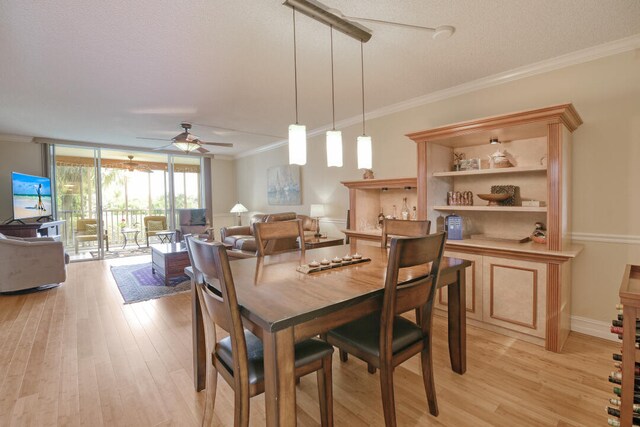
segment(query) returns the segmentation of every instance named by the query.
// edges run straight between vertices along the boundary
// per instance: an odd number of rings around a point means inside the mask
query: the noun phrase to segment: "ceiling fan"
[[[180,125],[184,131],[171,139],[148,138],[142,137],[137,137],[137,139],[167,141],[171,141],[171,144],[155,149],[158,150],[174,147],[179,149],[187,154],[193,151],[197,151],[201,153],[206,153],[210,151],[201,146],[208,145],[224,147],[233,147],[233,143],[206,142],[201,141],[199,137],[189,132],[192,126],[191,123],[184,122]]]
[[[134,155],[128,155],[128,161],[121,162],[114,165],[114,166],[119,167],[125,169],[130,172],[139,171],[141,172],[152,173],[151,168],[143,164],[133,161]]]

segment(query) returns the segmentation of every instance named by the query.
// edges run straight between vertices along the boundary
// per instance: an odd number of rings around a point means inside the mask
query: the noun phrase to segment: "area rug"
[[[116,266],[112,266],[111,271],[120,292],[126,305],[127,304],[154,299],[190,290],[190,280],[186,275],[172,279],[167,287],[160,275],[154,275],[152,272],[152,265],[150,263]]]
[[[113,259],[120,258],[150,254],[152,248],[143,246],[139,248],[117,249],[105,252],[104,259]],[[91,256],[95,259],[99,259],[98,251],[90,251]]]

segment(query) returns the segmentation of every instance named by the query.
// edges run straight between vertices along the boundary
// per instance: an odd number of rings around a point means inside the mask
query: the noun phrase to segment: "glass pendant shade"
[[[358,169],[372,169],[372,141],[370,136],[361,135],[357,139],[357,157]]]
[[[291,124],[289,127],[289,138],[288,142],[289,152],[289,164],[305,165],[307,160],[306,147],[306,125]]]
[[[343,167],[342,141],[342,135],[341,131],[332,130],[326,132],[326,140],[327,162],[327,167]]]
[[[174,142],[173,144],[175,147],[188,154],[189,153],[197,149],[200,145],[194,142],[188,141],[181,142],[183,141],[179,142]]]

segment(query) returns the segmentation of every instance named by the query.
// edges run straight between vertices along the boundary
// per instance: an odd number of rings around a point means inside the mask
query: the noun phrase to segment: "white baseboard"
[[[571,316],[571,330],[577,332],[596,337],[612,341],[619,341],[617,335],[610,333],[610,323],[595,320],[578,316]]]

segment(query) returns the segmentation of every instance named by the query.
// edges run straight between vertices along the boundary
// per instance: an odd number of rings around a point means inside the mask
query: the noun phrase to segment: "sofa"
[[[306,215],[299,215],[294,212],[283,212],[285,213],[262,214],[256,214],[251,217],[249,226],[240,226],[222,227],[220,231],[221,237],[221,241],[231,249],[234,255],[255,256],[257,249],[253,228],[253,224],[257,222],[270,222],[300,219],[306,236],[308,234],[314,234],[316,230],[316,222],[310,217]],[[295,239],[289,240],[281,240],[274,242],[273,251],[281,251],[297,249],[299,245]]]
[[[66,280],[66,266],[69,262],[69,256],[65,253],[62,242],[56,241],[52,238],[23,238],[8,236],[0,234],[0,293],[20,291],[26,289],[42,287],[46,285],[56,285]]]

